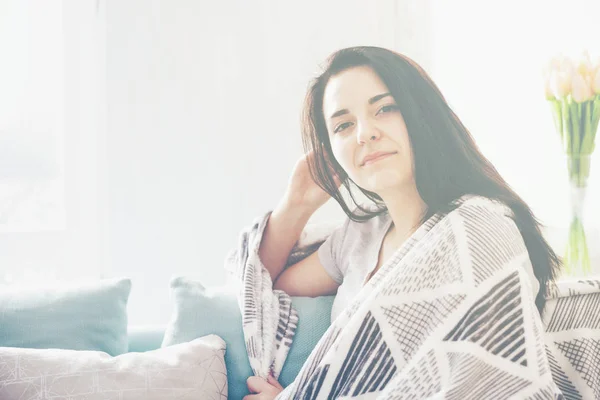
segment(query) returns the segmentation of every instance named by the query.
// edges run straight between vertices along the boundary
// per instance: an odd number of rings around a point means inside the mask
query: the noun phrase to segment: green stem
[[[561,138],[561,144],[563,141],[564,132],[563,129],[563,122],[561,101],[556,99],[549,100],[551,106],[551,110],[555,126]]]
[[[562,133],[563,143],[563,147],[564,151],[568,154],[572,154],[572,146],[571,135],[572,129],[570,121],[571,120],[570,115],[570,110],[568,100],[565,96],[564,98],[560,100],[561,109],[563,134]]]
[[[570,111],[571,115],[570,122],[571,120],[572,129],[570,133],[572,137],[572,154],[579,154],[581,151],[581,140],[580,117],[581,117],[580,104],[574,101],[570,104]]]

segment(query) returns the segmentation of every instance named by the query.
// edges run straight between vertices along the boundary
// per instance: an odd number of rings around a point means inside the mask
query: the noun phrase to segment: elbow
[[[281,281],[279,278],[281,277],[276,277],[273,283],[273,290],[281,290],[285,291],[284,287],[281,286],[283,286]]]

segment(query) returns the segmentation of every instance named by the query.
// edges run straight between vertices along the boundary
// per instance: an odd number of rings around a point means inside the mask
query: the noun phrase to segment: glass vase
[[[570,193],[571,219],[565,252],[563,259],[565,271],[568,275],[583,276],[587,276],[591,271],[590,258],[587,243],[584,219],[584,214],[588,181],[590,174],[590,167],[591,155],[568,154],[566,158],[567,164]]]

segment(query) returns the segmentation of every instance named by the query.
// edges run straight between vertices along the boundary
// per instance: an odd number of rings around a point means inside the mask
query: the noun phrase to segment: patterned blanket
[[[525,268],[530,262],[523,240],[506,206],[480,197],[471,197],[463,200],[458,208],[445,216],[434,215],[414,233],[378,271],[328,329],[305,363],[295,380],[276,399],[324,399],[345,398],[368,399],[541,399],[562,398],[561,390],[570,398],[593,398],[598,392],[598,361],[589,360],[569,368],[587,346],[573,344],[571,338],[562,343],[560,334],[576,325],[582,329],[597,327],[597,316],[590,324],[584,315],[575,323],[566,324],[551,319],[565,307],[559,297],[549,305],[549,329],[557,334],[553,343],[545,339],[544,327],[534,303],[531,284]],[[239,303],[243,318],[243,327],[250,364],[255,374],[264,377],[270,374],[278,377],[290,348],[298,320],[288,295],[272,288],[271,276],[258,258],[258,249],[269,216],[268,212],[241,234],[239,246],[227,258],[226,267],[240,283]],[[294,262],[309,253],[296,246],[293,252]],[[588,379],[582,378],[580,370],[590,373]],[[560,351],[561,346],[579,349]],[[586,383],[591,380],[595,380],[595,386]]]
[[[547,301],[544,317],[546,351],[554,379],[566,399],[600,399],[600,278],[575,280],[560,280],[557,285],[559,290]]]

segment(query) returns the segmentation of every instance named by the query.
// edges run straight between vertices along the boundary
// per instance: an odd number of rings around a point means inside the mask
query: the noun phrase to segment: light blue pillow
[[[206,290],[202,284],[182,277],[176,277],[171,282],[171,296],[174,301],[174,315],[166,330],[162,345],[164,347],[189,341],[210,334],[215,334],[223,338],[227,345],[225,360],[227,369],[229,398],[234,400],[241,399],[248,394],[246,379],[253,374],[248,359],[243,336],[241,314],[234,294],[223,290]],[[313,297],[292,297],[292,302],[299,315],[299,322],[293,343],[279,379],[280,383],[285,387],[293,381],[306,359],[330,325],[331,308],[335,296]]]
[[[127,327],[127,304],[131,288],[131,281],[127,279],[112,279],[83,284],[73,284],[69,286],[34,288],[25,289],[8,285],[0,286],[0,347],[14,347],[44,349],[49,348],[77,350],[89,350],[102,351],[114,356],[127,352],[128,348]]]

